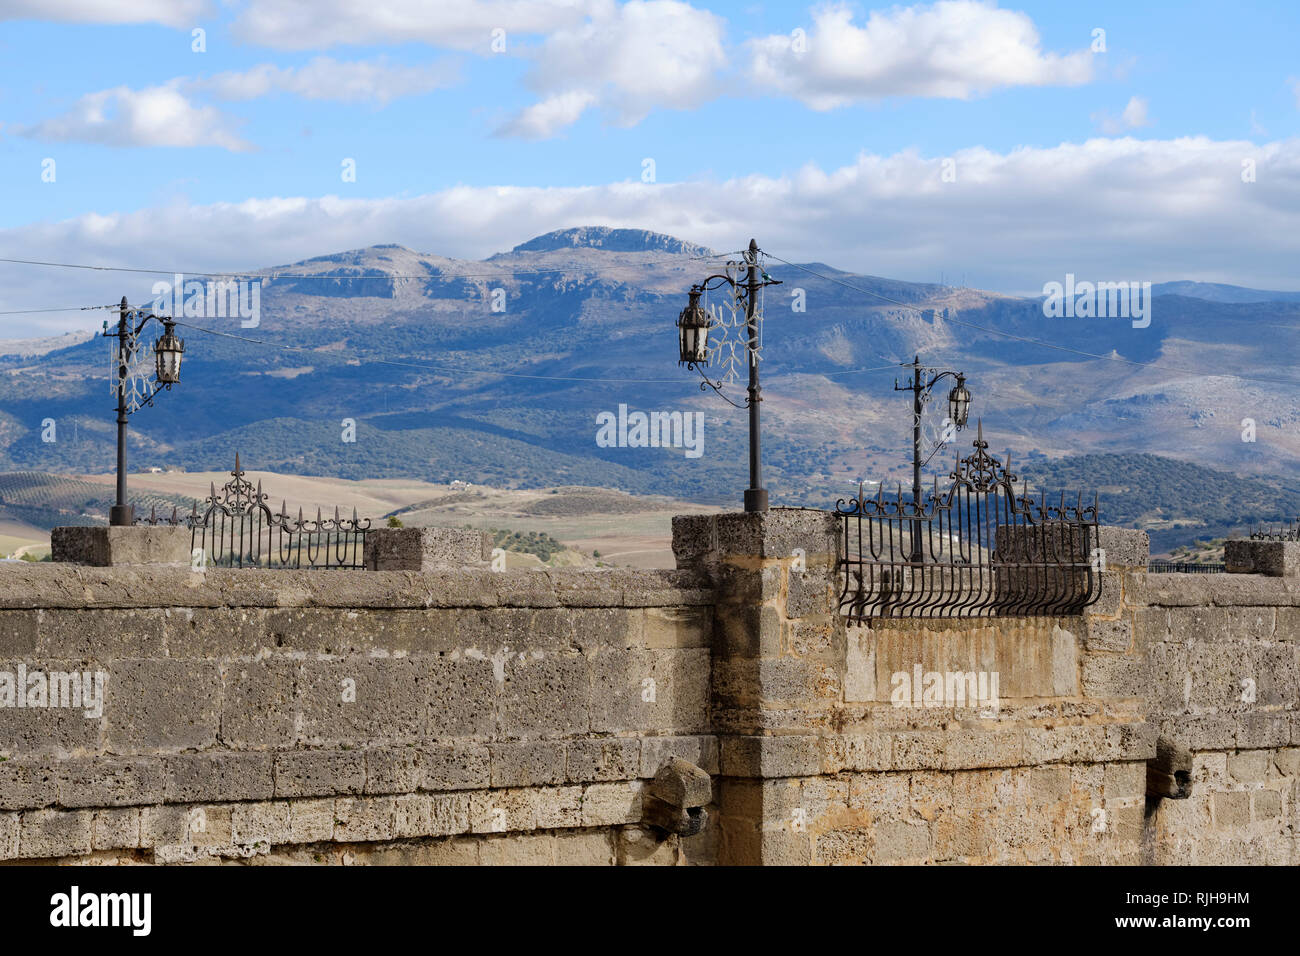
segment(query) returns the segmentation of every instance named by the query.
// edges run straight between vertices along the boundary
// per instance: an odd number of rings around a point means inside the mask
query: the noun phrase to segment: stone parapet
[[[1294,577],[1300,575],[1300,542],[1257,540],[1228,540],[1224,545],[1225,570],[1229,573],[1259,574],[1271,577]]]
[[[476,530],[451,528],[380,528],[368,532],[365,537],[363,560],[364,568],[373,571],[426,571],[482,567],[487,565],[491,559],[492,539],[489,533]]]
[[[139,565],[189,566],[191,562],[191,530],[181,525],[121,526],[75,526],[54,528],[51,534],[52,562],[99,567],[115,567]]]

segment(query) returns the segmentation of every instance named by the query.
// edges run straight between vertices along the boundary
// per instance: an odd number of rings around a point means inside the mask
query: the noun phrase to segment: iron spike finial
[[[977,419],[977,442],[983,442],[982,423],[982,418]]]
[[[235,470],[233,474],[236,475],[241,474],[240,457],[238,450],[235,454]]]

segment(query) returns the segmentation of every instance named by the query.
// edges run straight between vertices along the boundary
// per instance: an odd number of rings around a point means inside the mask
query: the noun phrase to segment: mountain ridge
[[[718,262],[693,258],[698,245],[662,233],[601,227],[555,230],[481,261],[448,258],[387,243],[267,269],[257,330],[245,332],[236,318],[189,319],[183,381],[131,420],[131,462],[204,470],[223,466],[238,449],[250,467],[352,477],[406,477],[542,487],[562,480],[727,505],[746,485],[746,413],[701,390],[700,375],[678,367],[675,322],[691,286],[717,269]],[[1237,472],[1289,475],[1300,462],[1300,408],[1286,368],[1300,353],[1300,302],[1219,302],[1176,294],[1155,296],[1150,327],[1134,328],[1129,320],[1049,320],[1038,299],[855,274],[820,263],[788,265],[768,258],[763,267],[784,284],[766,288],[762,361],[764,466],[775,504],[831,504],[862,477],[909,481],[910,413],[906,395],[893,391],[889,369],[919,353],[926,365],[963,370],[992,448],[1013,448],[1017,462],[1101,452],[1149,453]],[[106,343],[94,339],[36,354],[0,354],[0,470],[93,473],[112,469],[113,431],[108,399]],[[688,460],[679,449],[602,447],[595,442],[596,416],[622,405],[704,414],[705,454]],[[943,389],[925,417],[926,452],[941,430]],[[971,437],[964,433],[927,470],[943,475]],[[725,395],[743,405],[743,380],[724,387]],[[1241,440],[1246,419],[1254,421],[1257,441]],[[46,419],[57,423],[57,440],[44,441]],[[706,371],[715,380],[725,372],[715,362]],[[349,420],[356,441],[342,440]]]

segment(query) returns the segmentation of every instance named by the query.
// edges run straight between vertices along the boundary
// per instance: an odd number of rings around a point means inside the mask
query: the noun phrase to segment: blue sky
[[[451,256],[482,257],[552,228],[583,224],[642,225],[722,248],[737,248],[752,234],[783,256],[912,280],[966,274],[969,285],[1026,292],[1069,270],[1157,281],[1185,277],[1293,290],[1300,166],[1296,145],[1299,8],[1289,3],[952,3],[904,5],[567,0],[463,0],[457,4],[275,0],[204,4],[201,0],[0,0],[0,255],[162,268],[255,268],[388,240]],[[17,309],[92,287],[1,270],[0,309]],[[881,45],[886,54],[863,57],[831,48],[846,35]],[[16,319],[0,329],[15,334],[55,329],[60,319]],[[805,30],[806,53],[760,52]],[[945,191],[929,185],[955,156],[958,181]],[[575,115],[537,114],[538,104],[577,102]],[[1243,185],[1238,168],[1246,158],[1259,164],[1259,181]],[[505,53],[491,52],[493,24],[505,30]],[[205,29],[206,52],[191,52],[194,28]],[[355,183],[340,178],[344,159],[356,160]],[[655,162],[655,183],[641,181],[645,158]],[[1096,28],[1105,30],[1105,53],[1092,50]],[[40,179],[47,159],[55,160],[55,182]]]

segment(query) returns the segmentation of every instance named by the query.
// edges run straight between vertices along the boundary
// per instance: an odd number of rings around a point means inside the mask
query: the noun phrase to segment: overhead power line
[[[479,369],[471,369],[461,366],[407,363],[381,359],[367,359],[364,363],[430,371],[442,371],[465,375],[484,375],[537,380],[583,382],[614,384],[680,384],[684,379],[644,379],[547,376]],[[315,348],[282,344],[198,326],[178,319],[176,325],[216,336],[235,339],[257,345],[284,350],[330,356],[330,353],[322,353]]]
[[[239,272],[109,266],[41,260],[0,257],[0,263],[80,270],[157,275],[179,275],[199,277],[231,279],[307,279],[341,281],[380,281],[414,279],[506,278],[520,276],[578,272],[596,275],[608,274],[626,269],[601,269],[582,267],[566,267],[542,269],[515,270],[475,273],[447,272],[404,274],[340,275],[325,273],[297,273],[268,270],[256,270]],[[690,261],[717,259],[740,255],[740,251],[685,257]]]

